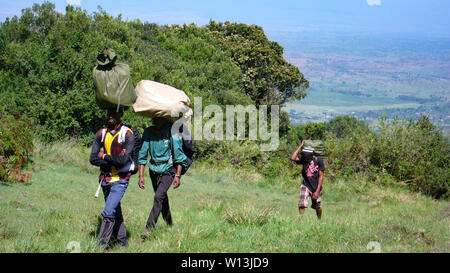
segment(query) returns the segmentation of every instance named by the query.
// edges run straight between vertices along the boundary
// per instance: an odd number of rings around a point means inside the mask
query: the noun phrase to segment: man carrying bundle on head
[[[131,129],[122,124],[123,107],[118,110],[114,109],[107,110],[107,127],[97,131],[94,138],[90,159],[91,164],[100,167],[100,174],[99,179],[104,195],[105,203],[105,207],[102,213],[103,219],[98,237],[100,246],[106,246],[109,242],[112,235],[120,245],[126,246],[128,242],[127,234],[125,226],[120,202],[126,191],[131,176],[137,169],[133,160],[133,151],[135,144],[135,137]]]
[[[295,152],[292,154],[291,159],[295,163],[303,166],[302,172],[303,182],[300,188],[299,213],[302,215],[304,213],[304,209],[308,207],[308,198],[311,197],[312,204],[311,208],[315,209],[317,217],[320,219],[322,214],[321,202],[322,198],[322,188],[324,169],[325,171],[324,163],[322,158],[315,155],[313,147],[305,147],[302,151],[299,159],[298,154],[302,148],[305,143],[305,140],[302,140],[302,142]]]
[[[172,225],[172,220],[167,192],[172,184],[174,188],[179,188],[182,171],[189,166],[188,159],[183,150],[183,139],[179,133],[172,134],[172,125],[167,119],[160,117],[152,117],[153,126],[146,128],[143,133],[141,149],[139,153],[139,188],[145,189],[144,177],[145,167],[148,161],[148,155],[150,155],[149,167],[149,171],[153,189],[155,193],[153,206],[147,221],[146,226],[148,231],[155,227],[159,216],[161,214],[166,223],[170,226]],[[146,239],[150,232],[146,231],[141,234],[141,239]]]
[[[193,155],[195,151],[189,131],[182,123],[189,121],[193,113],[190,107],[190,100],[184,91],[175,88],[165,84],[149,80],[142,80],[137,83],[135,90],[137,97],[136,101],[133,105],[133,109],[136,114],[152,119],[153,126],[146,128],[143,133],[142,140],[142,146],[140,150],[138,159],[139,169],[139,188],[145,189],[144,175],[145,169],[145,165],[149,162],[149,171],[153,189],[155,193],[153,206],[145,226],[148,229],[141,234],[141,239],[145,239],[149,236],[149,231],[155,227],[160,214],[168,225],[172,226],[172,220],[167,193],[172,183],[176,189],[180,184],[181,175],[184,175],[192,163]]]

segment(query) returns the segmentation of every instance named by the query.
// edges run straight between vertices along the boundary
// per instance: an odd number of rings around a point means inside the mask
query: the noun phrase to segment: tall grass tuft
[[[232,224],[237,225],[254,225],[261,226],[267,223],[274,215],[274,208],[263,208],[261,209],[256,207],[250,203],[244,203],[242,207],[229,208],[225,210],[225,217],[224,215],[225,220]]]
[[[75,167],[81,171],[93,174],[98,172],[98,168],[91,165],[89,161],[90,149],[82,145],[76,139],[72,139],[65,142],[56,142],[49,144],[45,144],[35,139],[35,152],[36,156],[46,162],[59,165]]]

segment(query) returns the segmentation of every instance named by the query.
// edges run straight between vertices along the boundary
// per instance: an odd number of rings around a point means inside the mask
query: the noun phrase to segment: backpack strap
[[[105,138],[107,129],[106,131],[106,128],[103,128],[102,131],[102,135],[101,142],[103,145]]]
[[[125,142],[125,138],[126,134],[129,129],[127,126],[123,125],[122,124],[121,130],[120,128],[118,143],[120,144]]]
[[[174,156],[173,143],[171,131],[170,130],[168,134],[169,142],[169,147],[171,155],[168,161],[168,164],[172,164],[174,159]]]
[[[126,134],[128,130],[132,133],[134,132],[126,126],[124,124],[119,132],[118,144],[119,143],[123,143],[125,140]],[[104,143],[105,138],[107,130],[106,128],[103,128],[102,131],[101,143]]]

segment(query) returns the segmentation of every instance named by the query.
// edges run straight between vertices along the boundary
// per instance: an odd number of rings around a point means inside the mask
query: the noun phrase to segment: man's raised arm
[[[302,140],[301,144],[299,146],[296,150],[292,155],[290,159],[290,160],[295,162],[299,161],[298,154],[303,146],[305,142],[305,140]]]

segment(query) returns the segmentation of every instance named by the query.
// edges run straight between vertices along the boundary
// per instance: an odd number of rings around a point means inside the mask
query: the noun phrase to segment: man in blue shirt
[[[154,126],[149,127],[144,130],[142,140],[142,147],[139,153],[138,164],[139,162],[139,187],[145,190],[144,174],[145,166],[149,162],[149,170],[153,188],[155,193],[153,206],[145,227],[149,230],[155,226],[158,218],[161,213],[163,218],[168,225],[172,226],[172,220],[167,192],[173,183],[175,189],[179,187],[182,168],[187,166],[187,157],[183,151],[183,142],[180,134],[171,134],[171,123],[167,120],[163,118],[153,118],[153,122]],[[141,234],[143,240],[149,235],[148,231]],[[148,155],[150,155],[150,161],[148,162]]]

